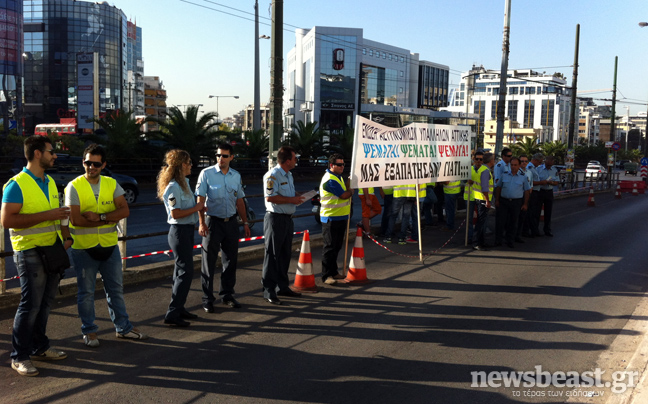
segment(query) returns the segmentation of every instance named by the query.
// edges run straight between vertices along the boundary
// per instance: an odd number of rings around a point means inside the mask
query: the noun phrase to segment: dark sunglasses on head
[[[345,163],[332,163],[332,165],[340,167],[344,167],[345,165]]]
[[[216,154],[216,157],[219,158],[228,158],[231,156],[228,154]]]
[[[103,164],[102,162],[90,161],[84,161],[84,165],[88,167],[93,166],[97,168],[101,167]]]

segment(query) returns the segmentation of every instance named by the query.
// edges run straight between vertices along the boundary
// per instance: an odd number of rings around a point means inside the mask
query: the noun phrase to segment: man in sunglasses
[[[346,222],[350,214],[351,198],[354,190],[349,189],[348,179],[345,183],[342,175],[345,165],[343,155],[334,152],[329,158],[329,167],[322,178],[319,189],[321,206],[320,215],[322,226],[323,245],[322,258],[322,279],[324,283],[332,285],[345,277],[338,272],[337,259],[339,252],[345,241]]]
[[[127,315],[123,291],[123,278],[121,256],[117,244],[118,240],[117,225],[118,221],[129,216],[129,208],[124,196],[125,192],[115,179],[100,175],[106,165],[104,148],[96,143],[85,148],[83,165],[86,173],[71,181],[65,189],[66,203],[71,209],[70,230],[73,236],[72,256],[77,277],[78,290],[77,299],[79,316],[82,323],[81,329],[85,345],[94,348],[99,346],[97,335],[98,327],[95,323],[95,310],[94,299],[97,273],[101,274],[110,315],[118,338],[141,340],[148,339],[147,335],[134,328]]]
[[[59,206],[59,195],[54,180],[44,172],[53,166],[57,156],[49,139],[43,136],[35,135],[26,138],[24,142],[24,154],[27,160],[27,166],[18,174],[10,179],[3,187],[1,218],[2,225],[9,230],[18,275],[20,276],[21,294],[20,302],[13,322],[11,362],[11,367],[23,376],[35,376],[39,373],[30,360],[58,360],[67,358],[66,353],[50,347],[50,341],[45,334],[51,305],[54,299],[61,275],[48,273],[36,247],[55,245],[58,240],[57,230],[61,229],[61,233],[65,241],[63,246],[67,249],[73,244],[67,227],[60,227],[60,221],[69,218],[69,209]]]
[[[243,222],[245,237],[250,237],[250,231],[243,199],[245,196],[239,172],[229,166],[234,157],[233,148],[229,143],[223,143],[218,146],[216,157],[218,163],[202,170],[199,176],[195,191],[198,203],[205,202],[206,211],[199,211],[199,233],[202,237],[202,260],[201,267],[203,296],[202,301],[205,312],[214,313],[214,279],[219,250],[223,268],[220,272],[221,283],[219,293],[222,304],[231,308],[240,308],[241,304],[233,297],[236,277],[239,232],[237,218],[237,211]]]
[[[474,188],[479,187],[480,176],[479,175],[482,166],[484,153],[481,151],[476,151],[473,156],[473,164],[470,171],[471,177],[467,182],[464,189],[464,200],[466,201],[468,212],[467,224],[468,230],[468,243],[472,243],[473,231],[473,217],[475,210],[475,199]]]
[[[503,148],[501,154],[501,160],[495,164],[494,171],[493,169],[494,185],[496,187],[501,186],[500,182],[501,182],[503,174],[511,172],[511,165],[512,153],[511,149],[507,148]],[[496,234],[501,234],[505,230],[500,227],[502,222],[496,220]]]

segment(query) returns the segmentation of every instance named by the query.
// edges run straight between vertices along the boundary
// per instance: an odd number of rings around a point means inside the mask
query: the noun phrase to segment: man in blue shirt
[[[322,280],[327,284],[331,285],[335,284],[337,279],[344,279],[343,275],[338,273],[337,259],[339,252],[345,241],[345,233],[350,212],[350,207],[353,190],[349,189],[348,182],[343,180],[342,175],[345,165],[342,154],[334,153],[329,158],[329,166],[320,183],[320,199],[322,206],[320,217],[322,225],[323,246],[322,257]]]
[[[239,232],[236,217],[237,211],[244,224],[245,237],[249,237],[250,233],[243,199],[245,195],[243,189],[240,174],[229,166],[234,157],[231,144],[224,143],[218,146],[216,157],[217,164],[202,170],[199,176],[196,188],[197,204],[205,203],[207,212],[199,211],[199,233],[202,237],[202,261],[201,265],[203,296],[203,309],[209,313],[214,312],[214,306],[213,283],[218,252],[221,251],[221,260],[223,267],[219,295],[222,299],[222,303],[232,308],[241,308],[240,303],[233,297],[236,280],[236,274],[238,251],[238,236]]]
[[[520,162],[519,158],[513,157],[510,161],[511,171],[503,173],[495,188],[496,221],[498,224],[496,234],[496,246],[501,246],[504,230],[506,231],[506,243],[508,247],[514,248],[513,241],[524,242],[520,239],[515,237],[517,230],[517,222],[520,211],[526,211],[528,208],[528,201],[529,197],[528,192],[530,188],[526,176],[519,172]]]
[[[556,167],[554,165],[554,156],[547,156],[545,159],[545,163],[537,169],[539,181],[536,183],[540,185],[539,198],[538,204],[541,208],[544,204],[544,225],[543,229],[545,236],[552,237],[551,224],[553,200],[554,199],[553,190],[554,186],[559,185],[559,180]],[[536,227],[533,231],[538,231]],[[540,212],[538,211],[538,216]]]
[[[526,178],[529,185],[529,191],[527,191],[530,201],[530,196],[533,183],[533,173],[531,172],[532,166],[530,162],[529,157],[525,154],[519,155],[520,165],[520,171]],[[521,210],[519,215],[516,236],[516,241],[521,239],[523,233],[528,235],[529,229],[529,217],[530,203],[529,208],[525,211]]]
[[[530,197],[528,217],[529,225],[529,234],[522,233],[523,236],[532,238],[542,236],[538,231],[539,219],[541,209],[540,196],[540,180],[538,174],[538,167],[544,162],[544,155],[541,153],[537,153],[533,155],[531,162],[527,166],[527,171],[532,179],[532,188]]]
[[[501,154],[501,159],[495,166],[493,171],[494,185],[496,188],[501,181],[503,174],[511,172],[511,165],[512,151],[508,148],[503,148]],[[505,230],[500,227],[501,222],[496,220],[496,229],[495,233],[500,234]]]
[[[296,210],[296,206],[302,202],[301,196],[296,196],[291,170],[297,165],[297,159],[294,148],[288,146],[282,146],[279,150],[277,156],[278,165],[273,168],[264,175],[266,214],[264,218],[264,230],[265,252],[262,275],[263,295],[265,300],[272,304],[281,304],[278,296],[298,297],[302,295],[290,289],[288,272],[289,268],[294,228],[292,217]]]

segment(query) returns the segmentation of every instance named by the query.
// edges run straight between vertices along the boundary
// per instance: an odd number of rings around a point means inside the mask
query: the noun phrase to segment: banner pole
[[[423,262],[422,241],[421,216],[420,201],[419,195],[420,185],[421,184],[417,184],[416,189],[416,194],[417,216],[418,238],[419,250],[419,254],[420,262]]]
[[[467,183],[466,182],[466,186],[468,186],[468,193],[467,191],[468,196],[466,211],[466,222],[465,241],[465,245],[467,248],[468,244],[469,226],[472,226],[472,216],[473,212],[470,211],[470,207],[471,191],[472,185]],[[474,206],[473,209],[474,211]]]

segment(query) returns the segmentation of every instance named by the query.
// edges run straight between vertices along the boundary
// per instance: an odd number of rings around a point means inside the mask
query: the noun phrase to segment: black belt
[[[231,220],[235,219],[237,216],[236,214],[232,216],[227,218],[222,218],[214,216],[209,215],[209,217],[213,220],[224,222],[228,222]]]
[[[523,199],[521,198],[500,198],[508,201],[517,201]]]
[[[293,216],[293,214],[288,214],[272,212],[267,212],[273,215],[274,215],[284,216],[292,218]]]
[[[553,192],[553,189],[549,190],[550,189],[540,189],[540,191],[549,192]]]

